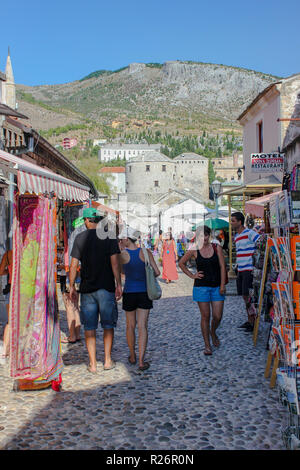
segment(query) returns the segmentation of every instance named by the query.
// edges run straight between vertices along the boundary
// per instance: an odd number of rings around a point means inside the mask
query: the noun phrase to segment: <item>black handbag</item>
[[[3,295],[8,295],[6,294],[10,293],[11,284],[8,284],[7,282],[7,284],[3,290]]]
[[[9,276],[8,274],[7,279],[7,283],[4,289],[3,290],[3,295],[8,295],[6,294],[10,293],[11,284],[8,282],[9,280]],[[7,261],[8,264],[8,255],[6,251]]]

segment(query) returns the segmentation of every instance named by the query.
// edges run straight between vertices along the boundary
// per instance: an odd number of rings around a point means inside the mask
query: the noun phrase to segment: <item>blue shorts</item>
[[[220,292],[220,287],[213,287],[202,286],[198,287],[194,287],[193,290],[193,300],[199,302],[225,301],[225,295],[221,295]]]
[[[118,318],[118,310],[114,292],[112,293],[104,289],[100,289],[91,293],[81,293],[80,318],[81,322],[84,326],[84,330],[96,330],[98,326],[99,316],[100,315],[101,328],[106,329],[111,329],[116,327]]]

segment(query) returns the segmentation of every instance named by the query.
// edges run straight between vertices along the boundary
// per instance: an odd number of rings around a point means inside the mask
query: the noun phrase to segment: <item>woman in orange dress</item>
[[[165,237],[162,248],[162,262],[163,268],[162,279],[165,279],[167,283],[178,279],[178,274],[176,265],[176,261],[178,260],[176,244],[172,236],[171,232],[168,232]]]

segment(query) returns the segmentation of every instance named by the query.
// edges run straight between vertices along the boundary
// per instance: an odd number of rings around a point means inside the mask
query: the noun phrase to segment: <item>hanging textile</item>
[[[0,195],[0,263],[1,261],[3,256],[7,249],[7,231],[6,210],[6,203],[4,195]],[[3,289],[6,284],[7,280],[6,276],[1,276],[0,279],[0,300],[4,299],[2,292]]]
[[[60,354],[60,334],[56,293],[55,267],[56,263],[56,200],[40,196],[17,196],[14,209],[13,268],[10,307],[11,331],[11,351],[10,368],[11,376],[18,379],[26,379],[40,385],[59,379],[63,364]]]

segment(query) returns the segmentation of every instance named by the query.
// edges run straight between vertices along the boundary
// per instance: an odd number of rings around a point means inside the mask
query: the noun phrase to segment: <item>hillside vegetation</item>
[[[134,63],[115,71],[98,70],[77,81],[59,85],[47,85],[30,87],[18,85],[17,94],[21,109],[24,104],[30,104],[29,117],[34,119],[34,109],[44,112],[43,130],[48,132],[51,127],[50,140],[57,144],[61,132],[55,132],[56,128],[53,124],[53,113],[57,112],[60,116],[58,128],[72,124],[84,126],[77,129],[66,129],[65,135],[70,135],[84,139],[101,137],[109,134],[110,140],[127,132],[157,130],[174,135],[200,135],[205,129],[215,135],[223,135],[234,130],[240,134],[241,130],[236,120],[238,116],[260,91],[271,83],[276,81],[278,77],[250,70],[230,66],[200,63],[189,61],[184,62],[176,61],[162,64],[154,63],[145,64]],[[46,126],[47,113],[52,116],[51,125]]]

